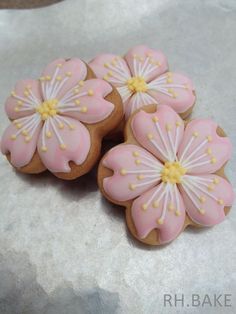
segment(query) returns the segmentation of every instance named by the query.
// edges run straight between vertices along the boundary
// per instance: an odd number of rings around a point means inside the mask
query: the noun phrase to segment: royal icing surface
[[[168,72],[168,66],[167,59],[161,51],[156,51],[144,46],[136,46],[129,50],[124,58],[113,54],[102,54],[93,59],[89,64],[97,76],[106,80],[116,86],[123,100],[126,117],[127,119],[132,112],[145,105],[154,104],[163,104],[168,105],[174,109],[177,113],[182,113],[191,108],[195,101],[195,96],[193,92],[194,88],[190,79],[181,74]]]
[[[46,67],[42,75],[39,80],[24,80],[17,83],[15,88],[6,102],[5,108],[8,116],[13,121],[3,134],[1,145],[1,150],[4,155],[10,153],[11,157],[11,163],[16,167],[22,167],[28,164],[31,160],[36,150],[46,168],[53,172],[70,172],[69,161],[73,161],[76,165],[81,165],[86,159],[91,146],[91,141],[89,132],[83,123],[94,124],[105,119],[111,114],[114,109],[114,105],[104,99],[112,90],[111,85],[100,79],[93,79],[85,80],[87,75],[87,66],[79,59],[71,59],[67,61],[63,59],[57,59]]]
[[[108,196],[115,201],[121,202],[134,200],[131,207],[132,218],[136,228],[138,237],[143,239],[154,229],[158,229],[160,243],[167,243],[176,238],[183,228],[186,212],[195,223],[205,226],[211,226],[219,223],[225,218],[224,207],[232,205],[234,196],[232,186],[226,179],[214,174],[218,170],[230,159],[232,148],[229,138],[218,136],[216,132],[217,126],[212,120],[197,119],[190,121],[185,129],[182,119],[168,106],[160,105],[155,113],[147,113],[142,110],[135,114],[131,122],[132,131],[140,146],[129,144],[121,144],[110,150],[102,162],[104,166],[113,170],[113,175],[103,180],[103,187]]]

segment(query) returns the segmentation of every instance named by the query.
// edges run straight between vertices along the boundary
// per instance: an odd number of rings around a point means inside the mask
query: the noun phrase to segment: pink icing
[[[111,54],[102,54],[93,59],[89,64],[95,73],[97,77],[103,78],[116,86],[123,100],[126,118],[137,109],[143,106],[151,104],[163,104],[168,105],[174,109],[177,113],[184,113],[190,108],[191,108],[195,101],[194,88],[190,79],[181,74],[168,72],[168,66],[167,59],[161,51],[156,51],[142,45],[131,48],[125,56],[124,58]],[[128,80],[133,77],[142,77],[146,83],[146,89],[142,90],[129,90]]]
[[[144,214],[142,207],[142,205],[148,203],[154,193],[157,199],[164,191],[163,185],[159,185],[146,192],[139,197],[133,202],[131,210],[132,214],[138,234],[141,239],[146,237],[150,232],[157,227],[157,220],[160,219],[163,214],[163,208],[167,207],[168,197],[163,197],[160,202],[158,208],[153,208],[151,205],[148,209],[148,213]],[[186,208],[181,195],[177,190],[177,197],[174,199],[173,204],[176,209],[177,205],[177,198],[178,200],[179,216],[175,215],[173,210],[166,209],[164,224],[158,226],[160,241],[162,244],[167,243],[173,240],[181,231],[183,227],[185,219],[185,212]]]
[[[111,149],[109,153],[105,159],[103,164],[107,167],[114,170],[113,176],[104,179],[104,187],[107,192],[111,198],[120,201],[125,201],[133,199],[152,187],[156,185],[160,180],[160,179],[153,177],[153,172],[150,172],[150,164],[160,166],[160,162],[156,159],[148,152],[142,148],[136,145],[129,145],[123,144]],[[145,172],[146,170],[146,176],[144,179],[138,180],[137,177],[140,173],[140,168]],[[122,175],[122,169],[133,169],[129,172],[128,171],[126,175]],[[130,190],[129,187],[130,184],[136,184],[136,190]],[[142,165],[135,163],[140,159],[140,155],[143,159]],[[134,156],[138,153],[137,157]],[[113,187],[117,186],[116,189]],[[152,177],[152,180],[149,179]]]
[[[11,125],[7,128],[2,137],[1,148],[2,154],[11,154],[11,163],[16,167],[23,167],[29,163],[37,149],[41,159],[45,166],[52,172],[70,172],[69,161],[73,161],[76,165],[81,165],[86,159],[91,146],[91,141],[89,132],[86,127],[81,122],[93,124],[97,123],[105,119],[111,114],[114,109],[114,105],[104,99],[112,90],[111,85],[104,81],[99,79],[93,79],[84,81],[87,75],[87,68],[83,61],[75,58],[68,61],[62,59],[58,59],[48,65],[44,71],[40,80],[26,80],[18,82],[11,96],[7,99],[5,107],[7,115],[11,119],[15,119]]]
[[[184,226],[185,218],[185,210],[194,222],[203,226],[211,226],[219,223],[225,218],[224,207],[232,205],[234,197],[231,183],[213,173],[222,167],[230,158],[232,148],[229,139],[220,137],[216,133],[216,125],[213,121],[197,119],[190,122],[184,130],[184,124],[180,117],[171,108],[159,105],[155,113],[148,113],[142,110],[134,115],[131,122],[131,127],[134,135],[140,146],[128,144],[121,144],[109,151],[103,161],[103,165],[113,170],[114,174],[110,177],[104,178],[103,185],[105,191],[108,196],[118,203],[129,200],[134,200],[131,207],[132,218],[136,228],[138,237],[143,240],[153,229],[159,229],[159,240],[161,244],[170,242],[179,235]],[[178,162],[184,170],[181,176],[181,180],[177,182],[165,181],[162,177],[166,162],[173,163]],[[134,150],[138,153],[134,158]]]
[[[89,132],[85,126],[80,122],[76,120],[71,118],[67,118],[67,121],[75,127],[72,131],[67,125],[60,131],[60,136],[63,142],[66,143],[66,148],[63,154],[61,153],[61,149],[57,142],[52,139],[56,136],[55,134],[55,130],[53,130],[52,125],[49,125],[49,130],[52,134],[52,138],[45,138],[45,144],[48,149],[46,153],[40,149],[43,145],[43,132],[41,132],[37,144],[38,152],[42,161],[46,168],[52,172],[60,172],[62,168],[64,172],[70,172],[69,161],[73,161],[75,164],[80,165],[84,162],[88,154],[91,144],[90,136]]]

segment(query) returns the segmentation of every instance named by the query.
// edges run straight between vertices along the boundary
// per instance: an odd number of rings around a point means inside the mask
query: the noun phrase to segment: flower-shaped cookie
[[[89,65],[97,76],[106,80],[114,85],[118,90],[123,100],[125,114],[127,118],[136,110],[143,106],[153,104],[165,104],[171,107],[184,118],[189,115],[194,104],[195,100],[194,88],[190,79],[181,74],[177,73],[168,72],[168,66],[167,59],[161,51],[156,51],[144,46],[136,46],[129,50],[127,54],[123,57],[111,54],[105,54],[99,55],[90,62]]]
[[[100,150],[101,138],[118,124],[122,118],[122,106],[119,94],[110,84],[100,79],[95,79],[91,70],[79,59],[74,58],[69,60],[61,59],[56,60],[47,66],[39,80],[27,80],[19,81],[6,102],[5,108],[8,116],[13,121],[3,134],[1,145],[1,152],[6,155],[13,166],[22,172],[31,173],[38,173],[48,169],[57,176],[66,179],[73,179],[89,171],[98,158]]]
[[[210,119],[196,119],[191,121],[185,126],[183,121],[178,114],[168,106],[161,105],[157,107],[153,105],[144,108],[133,115],[127,123],[126,132],[127,141],[111,149],[104,157],[100,163],[99,170],[99,184],[102,191],[107,198],[113,202],[127,207],[126,216],[128,226],[134,236],[143,242],[154,245],[167,243],[175,239],[188,224],[204,226],[212,226],[221,222],[227,212],[227,207],[232,205],[233,199],[233,192],[231,184],[224,178],[223,167],[230,157],[232,148],[229,139],[223,136],[223,131]]]

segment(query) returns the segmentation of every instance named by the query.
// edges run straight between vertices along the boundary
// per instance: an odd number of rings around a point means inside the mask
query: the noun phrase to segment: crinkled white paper
[[[54,314],[95,313],[169,313],[236,313],[236,267],[236,212],[234,207],[224,223],[211,229],[201,230],[186,230],[173,244],[160,248],[150,248],[136,242],[127,232],[123,210],[108,203],[99,193],[96,182],[96,170],[74,182],[64,182],[47,173],[37,176],[23,175],[15,172],[2,155],[0,162],[0,313]],[[0,133],[8,124],[3,105],[6,98],[18,79],[38,77],[44,66],[55,58],[77,56],[88,61],[97,54],[103,52],[125,53],[132,45],[143,43],[155,48],[161,48],[168,57],[170,70],[184,72],[194,80],[197,94],[197,102],[192,117],[213,117],[222,127],[236,145],[236,2],[232,0],[181,0],[148,0],[68,0],[49,7],[32,10],[0,10]],[[195,292],[203,298],[205,294],[232,294],[230,307],[199,307],[163,306],[164,294],[183,294],[187,301]],[[235,155],[227,167],[227,174],[235,186]]]

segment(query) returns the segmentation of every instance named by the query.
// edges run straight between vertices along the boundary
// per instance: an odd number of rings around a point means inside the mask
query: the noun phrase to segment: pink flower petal
[[[84,80],[87,75],[87,68],[84,62],[77,58],[73,58],[67,61],[64,59],[58,59],[49,64],[42,73],[41,82],[42,91],[44,99],[46,100],[55,98],[59,100],[66,95],[73,95],[75,89],[79,86],[79,82]]]
[[[131,48],[125,56],[125,60],[126,60],[129,66],[132,76],[140,76],[144,78],[148,82],[160,75],[168,70],[168,65],[167,60],[163,53],[159,50],[153,50],[145,46],[140,45],[135,47]]]
[[[132,218],[136,228],[138,236],[142,239],[146,237],[153,229],[159,229],[159,240],[161,244],[167,243],[173,240],[178,236],[182,229],[184,224],[185,218],[185,206],[176,185],[167,185],[163,183],[146,192],[134,201],[131,210],[132,214]]]
[[[11,162],[14,167],[19,168],[25,166],[29,164],[34,154],[36,149],[37,141],[42,124],[39,118],[35,115],[28,116],[24,118],[19,120],[18,124],[14,123],[10,124],[3,134],[1,142],[1,149],[2,153],[6,155],[6,154],[10,153],[11,157]],[[17,127],[20,123],[23,127],[19,128]]]
[[[7,114],[10,119],[16,119],[27,116],[31,115],[35,112],[35,108],[42,103],[42,97],[40,87],[40,82],[37,80],[22,80],[17,82],[15,88],[12,92],[10,97],[6,101],[5,106],[5,110]]]
[[[155,113],[147,113],[142,110],[135,114],[131,122],[131,127],[134,135],[137,141],[145,148],[149,151],[153,153],[156,157],[163,161],[174,161],[176,158],[176,153],[177,151],[183,136],[184,126],[183,122],[176,112],[169,107],[164,105],[159,105]]]
[[[178,113],[182,113],[186,111],[193,106],[195,101],[194,88],[192,83],[190,79],[183,75],[182,74],[167,72],[149,83],[148,94],[155,98],[158,104],[163,104],[168,105]]]
[[[142,107],[146,105],[155,104],[157,104],[156,100],[146,93],[142,93],[138,92],[139,93],[135,93],[129,98],[128,98],[124,106],[126,119],[128,119],[133,112]]]
[[[100,55],[99,55],[90,62],[89,65],[94,72],[97,77],[99,78],[103,78],[117,87],[119,86],[123,86],[130,77],[131,76],[130,71],[124,59],[123,58],[113,54],[102,54]]]
[[[232,187],[230,183],[226,180],[216,175],[210,174],[211,175],[191,176],[185,177],[183,183],[180,187],[186,208],[187,211],[191,219],[196,223],[205,226],[211,226],[219,223],[223,220],[225,216],[224,209],[225,206],[231,206],[233,202],[234,196]]]
[[[184,136],[179,149],[178,154],[179,159],[182,164],[187,170],[188,174],[204,174],[213,173],[219,169],[230,159],[232,150],[232,146],[229,139],[226,137],[221,137],[216,133],[217,125],[216,123],[209,119],[196,119],[189,122],[185,130]]]
[[[105,191],[108,195],[110,197],[116,201],[125,201],[133,199],[157,184],[160,180],[160,172],[162,165],[149,153],[140,147],[135,145],[125,144],[121,144],[110,150],[103,161],[104,166],[114,171],[113,175],[104,179],[103,184]]]
[[[104,99],[108,94],[112,92],[112,88],[110,84],[103,80],[99,79],[91,79],[86,81],[85,81],[83,86],[78,89],[78,94],[74,96],[74,99],[68,102],[66,100],[64,104],[59,104],[60,114],[68,116],[74,118],[86,123],[96,123],[103,120],[109,116],[114,109],[114,105]]]
[[[71,168],[70,169],[69,161],[73,161],[77,165],[81,165],[86,159],[90,149],[91,145],[90,134],[86,127],[78,121],[74,119],[67,117],[62,117],[58,115],[51,118],[47,119],[45,123],[39,138],[37,145],[38,151],[41,159],[44,165],[52,172],[70,172]]]

